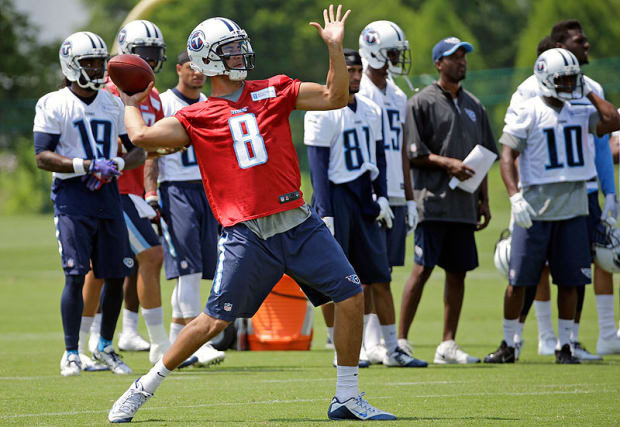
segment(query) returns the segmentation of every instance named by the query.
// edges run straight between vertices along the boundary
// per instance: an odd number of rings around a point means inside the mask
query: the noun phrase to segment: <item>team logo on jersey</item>
[[[465,111],[470,119],[475,123],[477,118],[475,113],[473,110],[466,108],[464,108]]]
[[[62,56],[66,56],[65,57],[70,55],[72,47],[72,45],[71,41],[65,41],[61,47],[61,48],[60,52]]]
[[[361,284],[359,277],[355,274],[352,275],[346,276],[346,279],[351,282],[355,284]]]
[[[264,99],[271,98],[275,98],[276,96],[275,88],[272,85],[268,87],[255,92],[251,92],[251,96],[253,101],[258,101]]]
[[[233,306],[232,303],[224,303],[223,308],[225,311],[229,312],[231,311]]]
[[[189,49],[193,51],[199,51],[203,48],[204,44],[205,36],[203,31],[201,30],[196,30],[189,36],[188,43],[188,49]]]
[[[362,35],[367,44],[372,45],[378,42],[379,38],[379,37],[376,31],[372,29],[368,29],[364,30]]]
[[[118,42],[119,44],[123,44],[125,42],[126,38],[126,30],[124,27],[119,33],[118,38]]]
[[[130,269],[134,267],[134,262],[133,258],[129,257],[125,257],[123,260],[124,265],[128,268],[130,268]]]

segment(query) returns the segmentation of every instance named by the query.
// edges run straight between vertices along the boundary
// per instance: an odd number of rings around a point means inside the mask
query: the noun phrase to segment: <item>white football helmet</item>
[[[593,244],[594,256],[596,264],[604,270],[610,273],[620,273],[620,229],[614,226],[607,225],[603,222],[595,231],[593,239],[594,240]]]
[[[398,75],[405,75],[409,73],[411,66],[411,57],[409,45],[404,33],[400,27],[391,21],[381,20],[372,22],[365,27],[361,33],[359,39],[359,51],[360,55],[367,65],[375,69],[382,69],[388,62],[388,69],[391,74]]]
[[[134,54],[139,56],[147,62],[153,62],[156,64],[153,68],[154,73],[160,71],[163,64],[166,59],[165,51],[166,47],[162,34],[156,24],[146,20],[136,20],[128,23],[121,29],[117,37],[119,52],[123,54]]]
[[[494,259],[494,263],[498,272],[502,275],[507,278],[509,277],[509,267],[511,244],[511,237],[510,232],[507,228],[501,232],[500,237],[498,241],[495,246]]]
[[[558,48],[553,48],[544,52],[538,57],[534,66],[534,73],[536,77],[543,96],[552,97],[567,100],[578,99],[583,97],[584,93],[584,86],[583,75],[580,69],[579,63],[575,55],[566,49]],[[556,79],[565,76],[575,76],[575,83],[571,86],[565,86],[558,83]]]
[[[196,27],[189,36],[187,44],[187,52],[190,59],[191,68],[208,76],[226,75],[232,80],[245,80],[248,70],[254,69],[255,57],[247,33],[233,21],[226,18],[217,17],[205,20]],[[232,66],[228,64],[236,59],[240,60],[238,64]]]
[[[67,79],[72,82],[77,82],[80,87],[97,90],[105,85],[104,76],[109,57],[106,45],[101,37],[91,32],[78,32],[71,35],[63,41],[59,51],[59,56],[62,72]],[[91,78],[88,73],[88,69],[82,66],[80,61],[87,58],[103,58],[103,66],[97,76]]]

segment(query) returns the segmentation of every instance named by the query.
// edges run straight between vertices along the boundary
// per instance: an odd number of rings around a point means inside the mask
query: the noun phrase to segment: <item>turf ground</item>
[[[59,374],[59,362],[63,349],[59,302],[63,281],[52,220],[50,216],[0,217],[0,425],[96,425],[106,423],[106,415],[113,402],[136,377],[149,369],[147,353],[124,353],[125,360],[134,370],[134,376],[117,376],[108,372],[83,374],[79,377],[62,378]],[[424,369],[401,369],[376,366],[360,371],[360,391],[366,391],[370,403],[399,415],[399,425],[620,425],[620,356],[606,356],[603,362],[569,366],[554,365],[552,357],[537,356],[536,322],[532,312],[524,331],[525,347],[520,361],[516,365],[435,366]],[[324,349],[325,329],[320,312],[316,310],[313,349],[309,352],[227,352],[227,360],[220,366],[173,373],[133,421],[155,425],[318,425],[327,421],[326,410],[335,389],[335,369],[331,367],[333,351]],[[465,299],[457,341],[468,353],[480,357],[495,349],[501,339],[501,318],[504,281],[494,269],[492,261],[493,246],[508,217],[508,202],[495,166],[490,176],[493,219],[488,229],[477,234],[481,267],[468,276]],[[443,317],[442,294],[443,273],[437,269],[427,285],[410,337],[417,357],[431,361],[441,336]],[[598,331],[593,289],[587,288],[580,337],[587,348],[594,350]],[[395,269],[393,287],[398,308],[403,285],[412,266],[409,259],[406,267]],[[162,285],[165,315],[169,320],[170,310],[168,302],[174,283],[164,281]],[[407,256],[411,258],[412,244],[410,239]],[[209,293],[205,284],[203,300]]]

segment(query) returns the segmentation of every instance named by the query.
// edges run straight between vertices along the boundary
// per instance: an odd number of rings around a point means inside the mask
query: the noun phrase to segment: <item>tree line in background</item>
[[[496,131],[501,127],[501,119],[511,93],[523,77],[523,70],[514,74],[510,68],[530,68],[534,62],[536,46],[542,37],[549,34],[550,27],[560,19],[576,18],[580,20],[591,42],[591,58],[620,57],[620,11],[616,0],[595,0],[588,2],[572,0],[384,0],[380,2],[368,0],[342,0],[343,7],[352,9],[345,37],[345,46],[356,48],[361,29],[372,20],[385,19],[394,21],[404,30],[410,43],[413,61],[412,75],[429,75],[420,81],[430,81],[436,74],[431,58],[432,46],[441,39],[453,35],[472,43],[476,50],[468,58],[470,71],[491,69],[490,76],[499,73],[508,74],[511,83],[491,113]],[[249,33],[257,58],[257,69],[248,76],[254,80],[281,73],[307,81],[324,81],[328,66],[326,50],[315,29],[307,24],[312,21],[322,22],[322,10],[329,3],[312,0],[268,0],[258,1],[236,0],[168,0],[153,9],[144,18],[155,22],[163,32],[167,47],[168,62],[156,77],[158,89],[165,90],[178,82],[175,70],[176,55],[185,48],[187,36],[200,21],[215,16],[224,16],[234,20]],[[37,29],[22,15],[15,11],[12,0],[0,0],[0,33],[3,39],[0,45],[0,212],[40,211],[49,209],[49,174],[35,170],[32,148],[32,121],[36,99],[57,87],[61,80],[58,51],[61,40],[44,44],[36,40]],[[101,35],[111,50],[122,21],[138,1],[132,0],[81,0],[90,11],[90,20],[83,28]],[[295,141],[301,144],[300,115],[293,115],[293,127]],[[396,81],[410,94],[401,80]]]

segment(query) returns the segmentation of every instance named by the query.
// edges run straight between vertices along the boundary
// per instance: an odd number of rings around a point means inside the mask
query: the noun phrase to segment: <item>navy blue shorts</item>
[[[449,272],[463,272],[470,271],[478,267],[478,260],[477,249],[474,234],[476,225],[463,223],[438,221],[423,221],[416,226],[414,237],[415,244],[414,251],[414,260],[416,264],[428,267],[438,266]]]
[[[387,229],[386,237],[387,241],[388,259],[391,267],[398,266],[403,266],[405,262],[407,227],[406,219],[407,207],[405,206],[390,206],[394,215],[393,224],[391,229]]]
[[[601,219],[602,211],[599,204],[598,195],[598,190],[597,192],[588,193],[588,205],[589,213],[587,217],[587,224],[591,257],[591,262],[594,262],[594,255],[592,248],[597,236],[604,235],[604,226]]]
[[[253,316],[272,289],[285,272],[294,279],[315,306],[331,301],[339,302],[362,292],[360,280],[339,245],[318,215],[312,210],[312,215],[301,224],[285,232],[277,234],[265,240],[259,238],[244,223],[224,228],[218,243],[218,264],[210,295],[205,308],[205,313],[215,318],[231,321],[238,317],[248,318]]]
[[[571,219],[558,221],[533,221],[533,225],[529,229],[525,229],[515,224],[512,232],[510,262],[509,283],[514,286],[537,286],[542,270],[548,260],[552,278],[554,284],[564,286],[582,286],[591,282],[591,259],[586,216],[579,216]]]
[[[57,238],[62,265],[65,275],[86,275],[91,268],[91,259],[94,275],[98,278],[121,278],[127,276],[134,264],[129,247],[126,225],[121,215],[115,219],[107,219],[85,216],[72,216],[61,214],[54,217]]]
[[[162,221],[162,227],[164,238],[164,264],[166,275],[168,280],[184,275],[202,273],[202,279],[213,279],[217,260],[217,243],[220,230],[220,226],[214,217],[207,201],[202,182],[179,182],[162,182],[159,187]]]
[[[129,195],[121,194],[121,201],[124,219],[127,227],[128,237],[131,250],[134,256],[152,247],[161,245],[159,237],[153,228],[152,224],[148,218],[141,218],[134,204]]]
[[[386,246],[386,235],[375,219],[362,215],[359,199],[345,186],[335,184],[332,188],[332,207],[334,216],[335,238],[341,246],[345,254],[357,273],[362,283],[366,284],[377,283],[390,283],[391,277]]]

